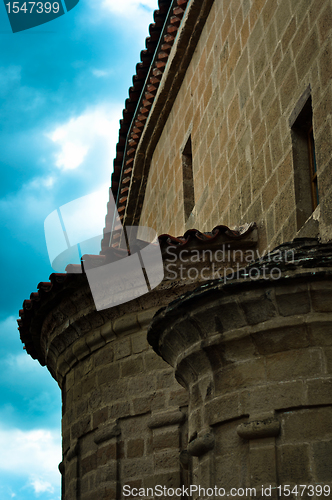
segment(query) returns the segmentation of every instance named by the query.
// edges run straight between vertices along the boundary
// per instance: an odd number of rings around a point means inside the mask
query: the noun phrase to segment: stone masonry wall
[[[316,148],[320,202],[320,230],[326,239],[330,238],[331,211],[332,141],[331,115],[332,103],[332,37],[332,0],[220,0],[214,2],[187,72],[153,155],[140,223],[155,228],[158,233],[183,234],[184,230],[192,226],[202,231],[211,229],[217,224],[235,225],[254,220],[259,224],[261,251],[293,238],[297,232],[292,145],[289,118],[305,90],[310,84],[313,110],[313,128]],[[187,222],[184,217],[181,152],[190,134],[192,143],[195,207]]]
[[[123,316],[117,323],[103,326],[101,337],[107,341],[84,357],[81,349],[83,359],[71,368],[65,377],[62,389],[63,401],[62,433],[64,458],[61,467],[63,475],[62,500],[120,499],[124,485],[135,487],[153,487],[156,483],[179,487],[184,480],[179,458],[181,443],[186,441],[186,412],[187,396],[184,390],[176,381],[170,367],[153,352],[146,340],[146,319],[153,315],[148,312]],[[78,352],[74,344],[73,349]]]
[[[331,329],[332,295],[331,268],[327,266],[331,249],[322,246],[321,266],[314,269],[308,264],[316,249],[301,247],[297,258],[304,270],[290,266],[279,281],[234,281],[228,285],[213,283],[210,288],[201,287],[157,314],[154,318],[148,334],[148,339],[157,351],[173,366],[177,379],[188,389],[189,397],[188,421],[188,452],[193,458],[193,476],[195,484],[205,488],[224,487],[229,497],[232,488],[256,488],[256,498],[296,498],[295,491],[289,496],[284,488],[292,489],[297,485],[306,485],[307,490],[302,492],[302,498],[320,497],[315,485],[331,487],[332,483]],[[193,499],[207,499],[209,494],[194,492]],[[261,495],[262,488],[272,487],[272,494]],[[249,498],[253,496],[239,494],[235,498]],[[278,492],[278,484],[285,493]],[[325,497],[331,498],[330,491]]]

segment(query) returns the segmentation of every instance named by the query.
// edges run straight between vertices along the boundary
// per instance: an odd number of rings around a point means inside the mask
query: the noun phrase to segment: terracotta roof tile
[[[66,288],[74,289],[83,283],[86,284],[86,278],[81,265],[68,265],[66,269],[67,273],[54,273],[50,275],[48,282],[40,282],[37,287],[38,291],[31,293],[30,298],[23,302],[23,307],[19,312],[20,319],[17,320],[21,340],[29,354],[35,359],[39,357],[32,337],[31,328],[31,323],[38,313],[39,310],[47,300],[52,299]],[[237,240],[249,237],[251,232],[256,228],[256,224],[252,223],[241,227],[235,230],[223,225],[216,226],[211,232],[201,232],[195,229],[188,230],[183,236],[176,237],[166,234],[159,236],[159,240],[162,251],[165,251],[168,246],[183,248],[187,248],[191,245],[200,247],[218,245],[222,244],[226,238],[228,240]],[[103,250],[103,255],[84,255],[83,257],[85,262],[89,262],[89,267],[100,266],[106,264],[114,259],[114,254],[120,258],[127,256],[127,251],[123,249],[115,247],[108,247]],[[42,322],[43,316],[42,317],[37,320]],[[121,233],[117,233],[119,237]]]
[[[122,174],[124,164],[130,159],[135,157],[139,139],[150,111],[151,106],[159,85],[178,29],[189,0],[159,0],[159,9],[154,12],[154,23],[150,24],[149,29],[150,36],[146,40],[146,49],[141,52],[141,61],[136,66],[136,73],[133,77],[133,85],[129,90],[129,97],[126,101],[122,119],[120,123],[119,139],[116,150],[116,157],[114,161],[114,169],[111,179],[111,191],[114,198],[118,200],[119,192],[129,180]],[[104,238],[102,242],[102,248],[110,243]],[[158,42],[160,49],[156,51]],[[106,227],[103,232],[106,233]]]
[[[195,229],[191,229],[185,232],[184,236],[176,237],[166,234],[160,235],[158,239],[162,247],[164,246],[185,247],[189,246],[194,240],[195,244],[208,242],[210,244],[218,243],[225,238],[235,240],[246,238],[256,227],[255,222],[250,224],[247,224],[236,229],[231,229],[224,225],[218,225],[210,232],[205,232],[203,233]]]

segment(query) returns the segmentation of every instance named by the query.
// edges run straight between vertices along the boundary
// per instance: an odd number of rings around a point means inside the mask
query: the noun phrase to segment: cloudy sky
[[[52,271],[48,256],[44,233],[44,220],[55,209],[77,198],[101,189],[108,190],[122,110],[140,52],[145,46],[144,40],[158,0],[80,0],[79,4],[67,14],[39,27],[13,34],[10,27],[4,1],[0,6],[0,157],[2,177],[0,185],[1,255],[4,266],[1,273],[0,342],[0,500],[60,500],[60,477],[57,467],[61,459],[60,412],[60,391],[49,373],[23,351],[17,328],[16,320],[23,301],[35,291],[39,281],[47,281]]]

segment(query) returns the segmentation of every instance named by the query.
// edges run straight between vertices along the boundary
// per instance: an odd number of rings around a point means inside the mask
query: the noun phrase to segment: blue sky
[[[0,185],[1,255],[2,262],[0,316],[0,393],[0,500],[58,500],[60,496],[60,476],[56,467],[61,460],[60,411],[61,405],[59,388],[46,369],[41,367],[26,354],[19,339],[16,320],[23,301],[35,290],[39,281],[47,281],[52,271],[48,257],[44,234],[44,220],[53,210],[79,197],[101,189],[108,190],[118,135],[119,122],[140,51],[144,46],[153,10],[157,8],[157,0],[80,0],[79,4],[67,14],[39,27],[12,34],[4,4],[0,3],[0,157],[2,178]]]

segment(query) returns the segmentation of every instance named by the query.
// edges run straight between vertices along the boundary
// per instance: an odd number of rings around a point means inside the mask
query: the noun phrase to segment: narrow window
[[[290,120],[292,136],[293,159],[294,167],[295,192],[297,215],[297,229],[299,230],[307,220],[319,204],[319,198],[317,180],[317,169],[312,119],[312,104],[310,92],[307,90],[300,100]]]
[[[317,207],[319,203],[319,199],[317,179],[317,168],[316,159],[315,146],[313,132],[313,127],[312,124],[308,133],[308,152],[310,165],[311,185],[312,191],[312,195],[313,211]]]
[[[187,221],[195,205],[194,184],[193,172],[192,159],[192,151],[191,136],[189,136],[188,140],[183,150],[182,155],[183,184],[184,202],[184,209],[185,221]]]

